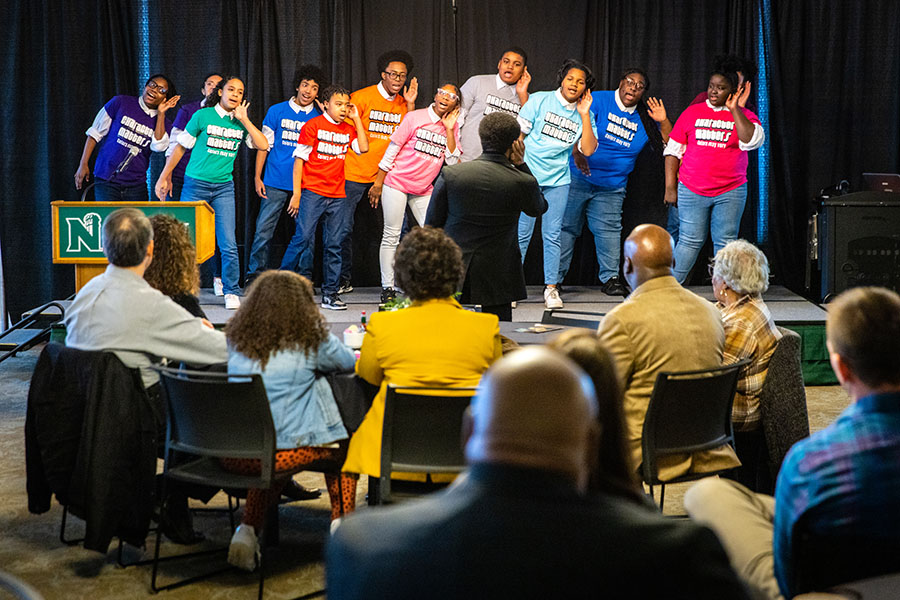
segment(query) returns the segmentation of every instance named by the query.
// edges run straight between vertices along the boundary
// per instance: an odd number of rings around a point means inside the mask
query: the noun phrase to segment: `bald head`
[[[632,289],[651,279],[672,274],[674,247],[673,240],[666,230],[656,225],[650,224],[643,224],[634,228],[626,240],[624,246],[624,273],[627,280]]]
[[[466,455],[470,463],[499,463],[558,472],[569,476],[580,485],[586,484],[597,434],[597,406],[590,380],[575,364],[557,352],[541,347],[528,347],[517,351],[493,365],[484,376],[481,387],[473,402],[473,430],[466,446]]]

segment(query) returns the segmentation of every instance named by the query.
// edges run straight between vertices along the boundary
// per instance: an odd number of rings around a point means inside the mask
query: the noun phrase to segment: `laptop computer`
[[[863,173],[863,177],[867,191],[881,191],[891,193],[900,193],[900,174],[892,173]]]

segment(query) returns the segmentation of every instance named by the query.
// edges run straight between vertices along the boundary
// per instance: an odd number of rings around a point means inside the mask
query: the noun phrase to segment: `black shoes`
[[[347,306],[345,302],[342,301],[339,295],[335,293],[327,296],[323,296],[321,307],[326,309],[335,310],[346,310]]]
[[[628,288],[620,281],[618,277],[612,277],[606,281],[601,283],[601,291],[605,294],[611,296],[622,296],[624,297],[628,295]]]
[[[187,503],[187,498],[180,494],[172,493],[164,504],[159,519],[159,526],[162,532],[168,539],[177,544],[186,545],[196,544],[204,540],[205,536],[201,533],[193,530],[192,516]]]
[[[397,293],[392,287],[382,288],[381,297],[381,303],[384,304],[391,302],[396,299]]]
[[[282,495],[293,501],[300,501],[313,500],[319,498],[322,492],[318,489],[309,489],[292,480],[287,483],[287,484],[282,491]]]

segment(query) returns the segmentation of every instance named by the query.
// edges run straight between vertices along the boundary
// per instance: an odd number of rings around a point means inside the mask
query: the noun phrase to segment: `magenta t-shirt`
[[[670,135],[671,140],[687,145],[679,172],[679,180],[694,193],[706,196],[716,196],[734,189],[745,183],[748,160],[747,152],[741,150],[734,120],[729,109],[715,111],[705,102],[689,106],[679,117]],[[743,107],[743,112],[751,123],[760,124],[758,117],[752,112]]]
[[[426,195],[432,192],[432,183],[437,176],[444,162],[447,145],[446,128],[440,120],[432,122],[429,108],[427,108],[413,111],[406,114],[396,131],[390,136],[390,141],[400,147],[391,169],[387,174],[384,181],[386,185],[412,195]],[[459,150],[459,123],[454,126],[453,134]]]

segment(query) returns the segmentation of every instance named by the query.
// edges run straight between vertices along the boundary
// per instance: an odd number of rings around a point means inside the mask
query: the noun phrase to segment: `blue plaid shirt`
[[[787,455],[777,480],[774,525],[774,558],[775,574],[782,592],[788,597],[788,582],[790,578],[792,529],[803,514],[812,533],[870,536],[875,539],[900,538],[900,414],[900,392],[867,396],[850,405],[830,426],[793,446]]]

